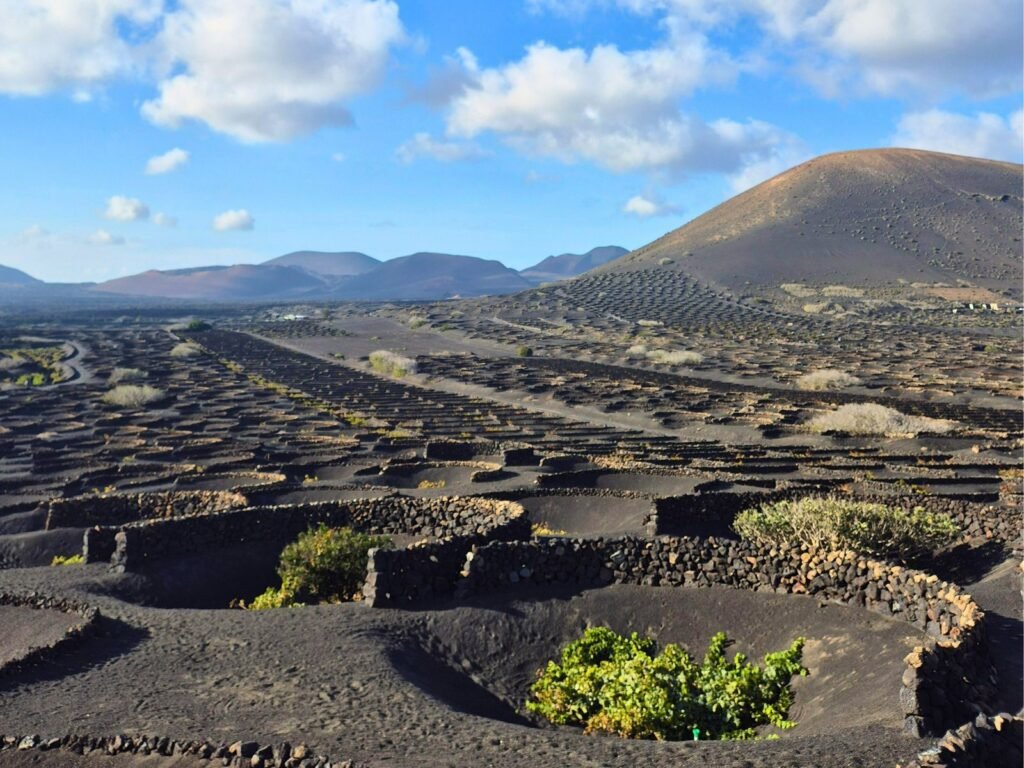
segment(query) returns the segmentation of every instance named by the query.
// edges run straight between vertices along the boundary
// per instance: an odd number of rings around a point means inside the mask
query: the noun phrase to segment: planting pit
[[[542,495],[517,498],[518,502],[526,509],[532,523],[569,535],[608,535],[643,534],[645,520],[650,513],[652,505],[650,499],[627,496],[578,496]]]
[[[856,608],[826,603],[811,597],[750,592],[720,587],[693,589],[665,589],[631,585],[616,585],[577,592],[546,587],[492,594],[418,616],[420,650],[447,664],[454,673],[467,674],[506,707],[498,720],[522,711],[537,670],[558,656],[561,648],[591,626],[607,626],[619,633],[636,632],[656,638],[660,648],[671,641],[680,644],[699,660],[714,633],[724,630],[735,643],[729,653],[740,651],[759,662],[765,653],[784,649],[799,635],[807,638],[803,662],[811,673],[806,677],[794,678],[795,703],[789,714],[798,726],[781,737],[823,734],[874,725],[898,731],[902,725],[899,695],[905,656],[924,636],[909,624]],[[455,706],[466,706],[466,696],[452,700],[449,685],[427,687],[430,694]],[[492,704],[472,713],[484,717],[496,717]],[[405,670],[414,683],[418,677],[412,669]]]

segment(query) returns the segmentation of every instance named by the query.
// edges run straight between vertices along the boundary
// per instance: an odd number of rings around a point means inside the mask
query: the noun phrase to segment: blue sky
[[[856,148],[910,146],[1018,162],[1022,161],[1021,10],[1020,0],[790,0],[499,0],[3,0],[6,22],[0,30],[0,262],[52,281],[102,280],[147,269],[261,261],[295,249],[359,250],[383,259],[427,249],[495,258],[520,269],[555,253],[609,244],[638,247],[757,182],[820,153]]]

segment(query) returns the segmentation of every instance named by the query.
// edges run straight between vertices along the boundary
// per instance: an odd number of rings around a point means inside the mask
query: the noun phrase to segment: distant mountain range
[[[42,285],[41,281],[17,269],[0,265],[0,286],[10,285],[15,286]]]
[[[948,293],[963,286],[991,290],[1019,300],[1022,286],[1021,223],[1024,210],[1022,165],[915,150],[887,149],[844,152],[821,156],[793,168],[733,198],[632,253],[615,246],[597,247],[586,253],[553,255],[519,272],[498,262],[468,256],[423,252],[382,262],[359,252],[296,251],[261,264],[151,271],[94,285],[44,284],[17,270],[0,267],[0,303],[25,295],[40,301],[55,297],[155,298],[230,301],[321,299],[360,300],[428,300],[514,293],[546,282],[569,279],[593,269],[622,279],[624,298],[634,289],[633,271],[658,272],[665,283],[688,278],[728,293],[753,295],[786,304],[809,284],[839,295],[858,296],[877,287],[887,291],[898,285],[933,285]]]
[[[584,254],[577,254],[567,253],[556,256],[550,256],[539,263],[520,272],[521,276],[535,283],[540,283],[567,279],[604,265],[629,253],[627,249],[617,246],[601,246],[593,249]]]
[[[628,252],[624,247],[604,246],[582,254],[554,255],[519,273],[497,261],[462,255],[422,252],[385,261],[357,252],[296,251],[256,265],[210,266],[171,270],[152,270],[96,284],[78,286],[84,296],[95,295],[211,301],[243,301],[287,299],[388,300],[430,300],[514,293],[547,281],[570,278]],[[0,290],[32,287],[35,294],[48,289],[49,285],[15,269],[0,266]]]

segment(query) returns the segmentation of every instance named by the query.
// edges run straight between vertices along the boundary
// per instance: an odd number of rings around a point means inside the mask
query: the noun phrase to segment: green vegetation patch
[[[761,667],[751,664],[742,653],[727,660],[725,652],[730,642],[723,631],[714,636],[700,665],[677,644],[669,644],[658,654],[655,641],[635,634],[621,636],[607,628],[588,628],[581,638],[563,647],[560,662],[550,661],[531,688],[532,697],[525,707],[555,724],[584,726],[586,733],[610,733],[626,738],[669,740],[746,739],[757,738],[757,727],[769,725],[786,730],[796,724],[786,718],[794,697],[790,685],[792,677],[809,673],[801,664],[804,638],[797,638],[787,650],[767,654]]]
[[[44,347],[21,347],[0,349],[0,384],[9,384],[33,387],[58,383],[64,380],[65,376],[61,363],[67,353],[62,346],[46,346]]]
[[[52,559],[51,566],[68,566],[84,564],[85,560],[83,554],[75,554],[66,556],[62,555],[55,555]]]
[[[361,599],[361,591],[365,578],[369,549],[391,547],[391,537],[366,534],[347,527],[331,528],[322,523],[318,528],[308,530],[282,551],[277,571],[281,581],[281,587],[270,587],[245,607],[256,610],[313,603],[337,603]]]
[[[416,372],[416,361],[386,350],[378,350],[371,353],[368,358],[371,369],[378,373],[396,378],[400,378]]]
[[[955,541],[961,532],[956,522],[948,515],[930,512],[920,506],[908,511],[880,504],[833,497],[811,497],[797,500],[785,500],[746,510],[738,514],[732,526],[742,538],[770,546],[788,543],[800,543],[824,550],[849,550],[881,558],[908,561],[922,558]]]

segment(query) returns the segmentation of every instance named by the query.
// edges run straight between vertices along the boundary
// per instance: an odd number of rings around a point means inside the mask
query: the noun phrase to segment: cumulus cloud
[[[937,98],[946,92],[962,92],[977,96],[988,96],[1021,88],[1022,28],[1024,24],[1024,6],[1017,0],[974,0],[969,4],[958,0],[830,0],[819,8],[805,1],[784,5],[761,0],[757,3],[773,18],[775,28],[813,45],[827,64],[824,72],[837,88],[850,81],[878,94],[900,96],[909,88]],[[802,18],[794,15],[794,9],[805,9]]]
[[[564,162],[586,160],[613,171],[660,170],[734,172],[771,155],[777,145],[794,140],[785,132],[763,121],[706,120],[681,112],[680,99],[710,81],[730,79],[737,67],[710,50],[703,36],[676,29],[671,34],[671,44],[627,53],[611,45],[598,46],[589,52],[579,48],[561,49],[541,42],[529,47],[522,59],[494,69],[470,70],[474,81],[452,100],[445,120],[448,134],[470,139],[484,132],[494,132],[519,151],[529,155],[554,157]]]
[[[1024,22],[1024,6],[1017,0],[927,0],[734,0],[726,4],[718,0],[528,0],[531,10],[578,16],[593,7],[615,6],[630,12],[647,15],[659,14],[666,25],[705,29],[726,29],[746,20],[757,24],[764,36],[763,47],[769,61],[792,64],[795,70],[826,95],[848,97],[852,91],[902,97],[909,89],[932,99],[952,93],[964,93],[979,97],[1013,92],[1021,87],[1024,50],[1020,31]]]
[[[177,226],[178,220],[174,217],[168,215],[162,212],[157,212],[152,216],[152,221],[159,226],[167,228],[173,228]]]
[[[397,159],[404,164],[409,164],[420,158],[428,158],[447,163],[460,161],[481,159],[490,155],[488,151],[471,142],[457,142],[437,140],[428,134],[421,132],[399,146],[395,152]]]
[[[894,146],[923,149],[1021,163],[1024,158],[1024,110],[1019,110],[1006,117],[991,113],[981,112],[974,115],[968,115],[933,109],[903,114],[890,142]]]
[[[104,217],[111,220],[128,222],[146,220],[150,213],[148,206],[139,199],[116,195],[108,198]]]
[[[3,0],[3,21],[0,26],[0,92],[19,95],[39,95],[59,89],[72,89],[77,100],[89,100],[91,89],[112,77],[122,75],[139,67],[139,53],[124,38],[123,31],[143,27],[158,19],[163,4],[160,0]]]
[[[352,120],[344,101],[376,84],[388,61],[390,48],[405,39],[396,3],[387,0],[180,0],[177,8],[166,15],[159,40],[170,74],[159,83],[159,96],[143,104],[143,114],[156,124],[173,127],[188,119],[203,122],[215,130],[247,142],[283,141],[312,132],[325,125],[346,125]]]
[[[642,195],[637,195],[630,198],[623,206],[622,211],[633,215],[640,218],[645,218],[675,214],[680,210],[676,207]]]
[[[213,221],[213,228],[218,231],[248,231],[254,228],[255,221],[251,214],[245,209],[227,210],[216,216]]]
[[[93,245],[100,246],[114,246],[125,244],[125,239],[119,235],[115,235],[103,229],[98,229],[87,238],[88,242]]]
[[[190,155],[188,151],[178,148],[173,148],[165,153],[153,157],[148,160],[146,165],[145,172],[150,175],[155,175],[164,174],[175,170],[185,164],[189,159]]]

